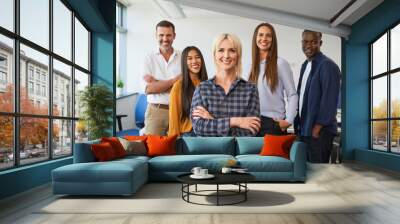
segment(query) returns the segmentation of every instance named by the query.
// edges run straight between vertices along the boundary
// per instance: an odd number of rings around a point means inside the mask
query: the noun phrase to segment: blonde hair
[[[237,60],[237,64],[235,65],[236,71],[236,76],[238,79],[241,78],[242,70],[242,47],[240,39],[235,35],[233,34],[228,33],[224,33],[216,37],[213,43],[213,57],[214,63],[216,66],[217,68],[217,65],[215,57],[218,46],[220,45],[223,40],[227,40],[231,41],[234,47],[237,51],[237,56],[238,54]]]

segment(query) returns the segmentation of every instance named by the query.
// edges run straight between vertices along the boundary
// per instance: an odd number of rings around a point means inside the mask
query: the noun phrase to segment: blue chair
[[[127,135],[134,136],[138,136],[139,134],[139,130],[144,127],[145,113],[147,106],[147,96],[144,94],[139,94],[138,97],[135,108],[135,123],[137,127],[137,128],[125,130],[122,130],[121,119],[122,117],[126,117],[126,115],[117,115],[118,122],[120,130],[120,131],[115,134],[118,136],[123,136]]]
[[[147,96],[144,94],[139,94],[137,102],[135,108],[135,123],[137,127],[141,129],[142,128],[144,127],[145,116],[145,112],[147,107]]]

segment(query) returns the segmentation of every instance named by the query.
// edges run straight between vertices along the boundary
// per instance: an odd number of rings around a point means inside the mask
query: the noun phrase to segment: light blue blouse
[[[260,71],[257,85],[259,94],[260,104],[260,111],[262,116],[279,119],[283,119],[293,124],[295,118],[297,114],[298,104],[298,95],[296,91],[292,71],[289,64],[286,60],[282,58],[278,58],[277,62],[278,66],[278,84],[273,94],[264,77],[264,73],[266,64],[268,63],[264,60],[260,62]],[[251,69],[250,65],[246,71],[243,75],[243,79],[248,80]]]

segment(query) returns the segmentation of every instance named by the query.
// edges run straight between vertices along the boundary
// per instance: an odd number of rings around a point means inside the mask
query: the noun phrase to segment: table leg
[[[247,201],[247,191],[248,193],[247,185],[247,181],[245,184],[245,201]]]
[[[217,184],[217,206],[219,206],[219,184]]]
[[[182,199],[184,199],[184,185],[182,182],[181,189]]]

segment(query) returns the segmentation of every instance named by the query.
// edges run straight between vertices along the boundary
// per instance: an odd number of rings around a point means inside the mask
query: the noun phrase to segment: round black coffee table
[[[217,205],[217,206],[238,204],[247,200],[247,193],[249,190],[246,184],[255,180],[255,178],[253,175],[246,173],[231,173],[225,174],[219,173],[213,174],[215,177],[211,179],[194,179],[190,177],[191,173],[187,174],[178,175],[177,180],[182,183],[182,199],[187,202],[190,203],[202,205]],[[216,197],[216,204],[206,204],[194,202],[190,200],[190,196]],[[233,202],[227,203],[221,202],[221,197],[231,197],[233,196],[240,196],[238,200]],[[216,185],[216,190],[198,190],[196,185]],[[220,185],[234,185],[238,186],[237,190],[228,190],[220,189]],[[192,185],[196,186],[194,191],[190,191],[190,186],[194,186]],[[207,194],[205,193],[215,192],[215,194]]]

